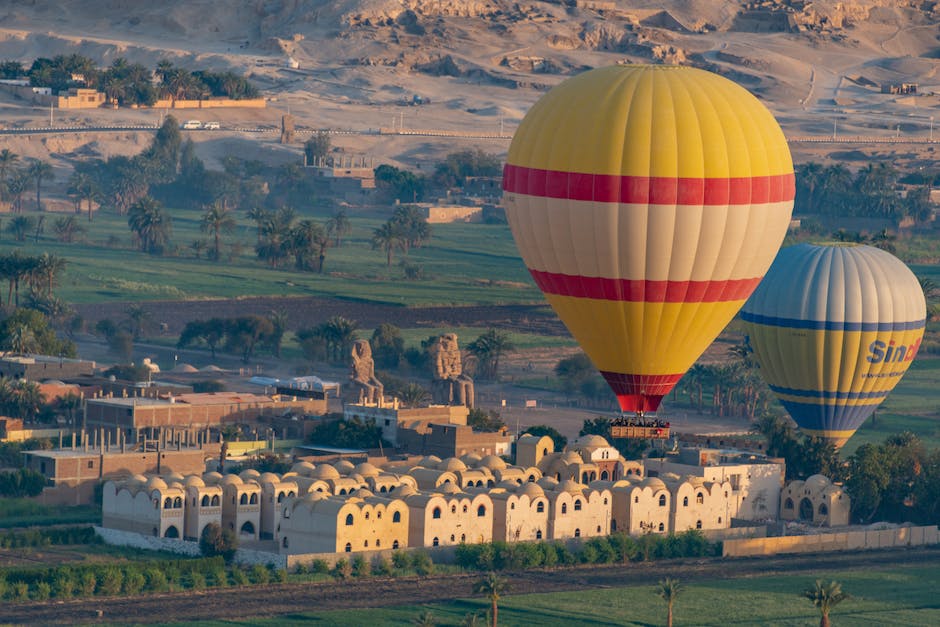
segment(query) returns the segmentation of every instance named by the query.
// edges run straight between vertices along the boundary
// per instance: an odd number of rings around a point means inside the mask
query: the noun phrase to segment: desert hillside
[[[769,0],[750,2],[723,0],[622,1],[568,0],[561,2],[490,0],[258,0],[230,4],[204,0],[149,2],[137,0],[36,0],[6,4],[0,11],[0,58],[31,62],[35,57],[79,53],[106,65],[121,57],[153,67],[162,58],[186,67],[236,71],[248,75],[270,101],[265,111],[200,112],[203,117],[231,123],[276,126],[282,114],[292,112],[301,127],[338,129],[421,128],[511,132],[531,104],[550,86],[586,68],[617,63],[654,62],[690,64],[722,73],[746,86],[769,104],[790,136],[831,133],[835,124],[841,134],[926,134],[940,99],[938,23],[940,4],[925,1],[853,0]],[[345,150],[412,167],[453,148],[452,141],[352,134],[335,140]],[[131,133],[81,138],[1,139],[27,157],[59,152],[88,156],[135,152],[143,140]],[[93,125],[101,121],[156,122],[165,111],[98,111],[62,114],[57,122]],[[45,121],[49,113],[1,96],[0,112],[7,127]],[[241,134],[224,133],[200,140],[200,151],[211,160],[246,140]],[[278,147],[272,135],[262,142],[253,137],[253,149],[271,159],[292,159],[299,147]],[[881,94],[882,83],[918,83],[918,97]],[[466,140],[467,145],[502,153],[509,144],[504,140]],[[405,108],[416,96],[428,104]]]

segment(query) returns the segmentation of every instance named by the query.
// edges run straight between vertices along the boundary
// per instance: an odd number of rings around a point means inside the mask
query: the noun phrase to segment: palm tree
[[[147,325],[152,315],[140,304],[132,304],[124,311],[128,318],[128,322],[134,339],[139,340]]]
[[[337,247],[341,246],[341,240],[342,236],[349,234],[351,230],[351,226],[345,210],[340,209],[333,214],[328,220],[326,224],[326,228],[327,234],[334,238],[334,245]]]
[[[71,243],[75,240],[76,236],[81,235],[86,229],[79,223],[74,215],[57,218],[54,224],[54,229],[58,240],[65,243]]]
[[[326,246],[329,240],[323,227],[315,221],[307,219],[302,221],[290,230],[287,246],[295,258],[295,267],[299,270],[304,270],[310,267],[312,259],[324,254]]]
[[[918,280],[926,298],[929,299],[935,295],[940,287],[935,280],[928,277],[919,277]]]
[[[37,349],[38,343],[35,335],[28,325],[24,324],[20,324],[13,327],[10,331],[5,343],[5,347],[14,353],[20,355],[25,355],[35,353]]]
[[[265,223],[271,219],[271,212],[261,207],[254,207],[247,211],[247,217],[256,223],[257,229],[257,242],[260,246],[262,239],[263,231]]]
[[[435,627],[437,623],[431,610],[426,609],[411,622],[416,627]]]
[[[340,316],[333,316],[318,327],[325,342],[332,360],[336,362],[342,361],[344,356],[348,356],[352,344],[357,338],[358,323]]]
[[[83,172],[76,172],[69,178],[69,193],[75,196],[78,200],[80,212],[80,206],[83,201],[87,203],[88,215],[88,220],[92,222],[92,216],[93,202],[99,197],[100,191],[97,183],[94,178],[87,173]]]
[[[171,231],[171,218],[162,208],[159,202],[147,195],[130,206],[128,224],[134,233],[140,249],[151,254],[159,254],[168,241]]]
[[[423,387],[416,383],[409,383],[397,391],[396,395],[405,408],[414,408],[418,407],[429,400],[431,396],[429,392]]]
[[[2,149],[0,152],[0,200],[5,200],[7,195],[6,182],[7,184],[7,174],[13,167],[19,158],[17,154],[7,149]]]
[[[387,267],[391,267],[393,249],[398,248],[403,248],[405,240],[403,235],[397,225],[389,221],[373,231],[372,248],[385,250],[387,257]]]
[[[206,233],[211,233],[213,237],[213,243],[212,258],[217,261],[220,259],[220,234],[223,232],[230,232],[236,227],[236,222],[230,211],[224,207],[224,204],[217,202],[202,216],[201,223],[201,230]]]
[[[11,219],[6,228],[7,232],[13,235],[14,239],[19,242],[25,241],[27,234],[32,231],[36,223],[34,219],[29,216],[17,215]]]
[[[820,622],[820,627],[829,627],[830,623],[829,618],[829,614],[832,609],[841,602],[850,598],[850,596],[842,591],[840,582],[834,581],[824,582],[821,580],[816,580],[814,586],[805,590],[802,594],[803,597],[811,601],[819,610],[821,615]]]
[[[65,269],[67,264],[66,260],[53,254],[43,253],[36,260],[36,271],[37,277],[42,279],[42,291],[47,297],[52,295],[52,292],[58,277]]]
[[[515,348],[508,333],[490,329],[468,345],[467,350],[476,357],[480,366],[482,377],[498,381],[499,373],[499,363],[502,354]]]
[[[679,580],[668,577],[659,581],[657,590],[656,591],[659,595],[667,604],[667,627],[672,627],[673,623],[673,607],[676,599],[682,590],[679,584]]]
[[[501,596],[508,592],[509,586],[508,582],[494,572],[490,571],[483,579],[479,580],[474,584],[473,589],[474,594],[483,594],[491,601],[491,626],[496,627],[498,623],[498,602]]]
[[[43,181],[50,181],[54,179],[54,171],[51,165],[47,162],[38,159],[31,162],[27,170],[30,179],[36,183],[36,195],[37,211],[42,211],[41,196],[41,189]]]

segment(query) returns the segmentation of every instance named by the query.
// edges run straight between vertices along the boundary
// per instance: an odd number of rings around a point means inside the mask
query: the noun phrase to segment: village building
[[[104,484],[102,495],[102,526],[149,536],[172,538],[182,538],[184,527],[184,514],[185,492],[181,483],[177,481],[168,483],[158,476],[148,478],[138,475],[125,482],[108,481]]]
[[[223,491],[219,485],[207,485],[198,475],[191,475],[183,479],[182,484],[185,494],[184,530],[183,536],[184,540],[198,541],[201,537],[204,530],[211,522],[222,526],[222,503]]]
[[[509,542],[526,541],[538,541],[548,538],[549,501],[541,487],[534,482],[526,482],[520,485],[501,484],[489,494],[493,504],[493,540]]]
[[[463,543],[479,543],[491,541],[493,530],[493,504],[489,495],[484,492],[465,493],[454,484],[448,484],[441,492],[407,494],[412,490],[403,489],[401,493],[409,509],[409,521],[408,546],[419,547],[448,546]]]
[[[358,403],[348,403],[344,405],[344,419],[348,421],[355,419],[365,422],[372,420],[381,430],[383,439],[399,448],[399,429],[406,428],[415,432],[432,423],[443,425],[466,425],[469,410],[466,406],[456,405],[452,406],[438,405],[416,408],[403,408],[395,398],[390,402],[380,399],[375,403],[362,402]],[[426,454],[419,451],[417,454]],[[435,454],[429,451],[428,455]]]
[[[222,526],[234,531],[241,540],[257,540],[259,536],[261,523],[261,487],[253,477],[247,477],[243,480],[240,476],[232,474],[226,474],[217,483],[222,489]]]
[[[61,380],[74,377],[92,375],[96,368],[96,362],[36,354],[32,355],[6,355],[0,358],[0,378],[23,379],[39,382],[49,380]]]
[[[792,481],[786,485],[781,494],[780,511],[780,519],[786,521],[801,521],[817,526],[831,527],[848,525],[851,502],[849,497],[842,487],[834,484],[823,475],[813,475],[804,481],[798,480]]]

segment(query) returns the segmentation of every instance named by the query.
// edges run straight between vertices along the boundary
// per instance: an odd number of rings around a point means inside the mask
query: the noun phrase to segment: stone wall
[[[151,108],[158,109],[195,109],[218,108],[266,108],[266,103],[264,98],[235,100],[223,98],[213,98],[215,99],[197,100],[159,100],[153,104]]]
[[[769,555],[784,553],[808,553],[859,550],[909,546],[931,545],[940,542],[937,525],[922,527],[903,527],[892,529],[864,531],[851,531],[800,536],[790,536],[725,540],[723,544],[723,557],[739,557]]]

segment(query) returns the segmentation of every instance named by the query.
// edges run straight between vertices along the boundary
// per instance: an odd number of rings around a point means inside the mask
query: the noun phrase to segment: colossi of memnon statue
[[[474,408],[474,386],[473,379],[463,372],[461,357],[456,333],[444,333],[437,340],[430,348],[432,376],[432,395],[435,402],[447,405],[463,405],[469,408]]]

